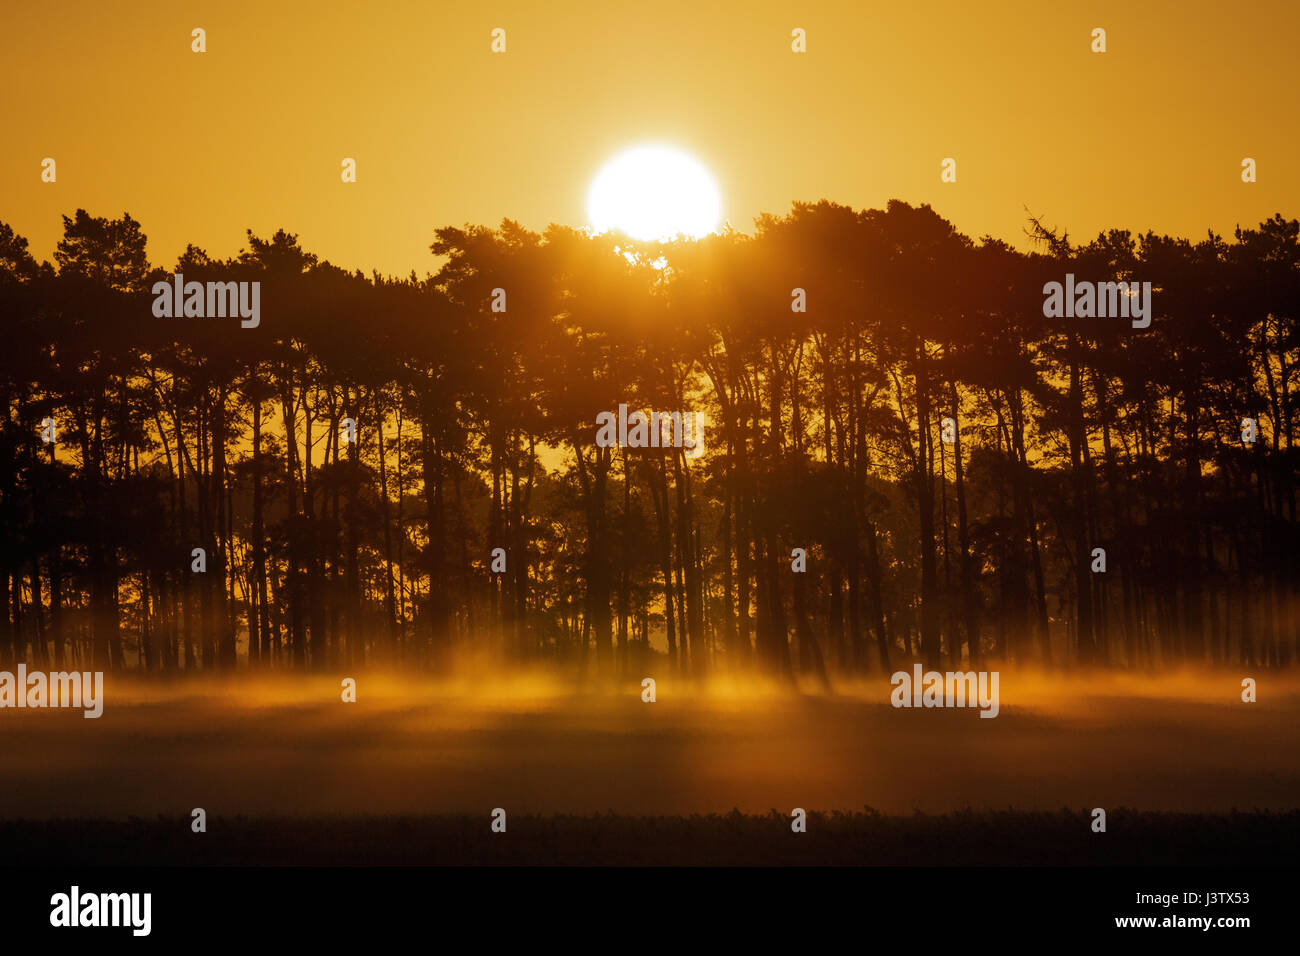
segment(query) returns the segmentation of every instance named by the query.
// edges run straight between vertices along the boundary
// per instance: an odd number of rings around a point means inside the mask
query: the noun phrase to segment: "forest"
[[[514,222],[434,230],[425,277],[351,273],[310,253],[293,233],[253,234],[232,259],[214,259],[193,243],[171,266],[148,262],[144,226],[130,217],[65,216],[53,263],[35,260],[24,237],[0,222],[0,383],[8,413],[0,426],[0,663],[158,672],[251,669],[324,671],[370,665],[450,672],[472,660],[501,668],[539,665],[626,675],[654,658],[682,676],[747,671],[823,683],[906,663],[1156,669],[1197,663],[1285,668],[1300,649],[1296,428],[1300,334],[1300,223],[1281,217],[1198,240],[1114,229],[1082,243],[1030,216],[1021,245],[965,235],[928,206],[896,201],[864,211],[821,200],[695,241],[644,242],[553,224],[539,235]],[[1148,328],[1120,318],[1045,317],[1044,286],[1069,274],[1088,281],[1150,283]],[[180,273],[189,281],[260,283],[260,320],[156,316],[151,287]],[[701,415],[707,449],[598,444],[597,417],[620,407]]]

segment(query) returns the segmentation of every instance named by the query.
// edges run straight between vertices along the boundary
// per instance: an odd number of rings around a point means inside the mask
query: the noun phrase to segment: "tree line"
[[[130,217],[68,216],[52,263],[35,261],[24,238],[0,222],[0,382],[8,414],[0,426],[0,660],[146,670],[325,668],[373,663],[445,670],[472,656],[503,666],[553,660],[604,673],[627,669],[658,653],[684,675],[751,668],[821,681],[918,659],[933,667],[993,661],[1144,668],[1199,661],[1285,667],[1300,648],[1294,432],[1300,340],[1300,223],[1276,216],[1225,241],[1108,231],[1083,244],[1030,218],[1028,252],[991,237],[972,240],[924,204],[858,211],[822,200],[702,240],[647,243],[555,225],[538,234],[513,223],[438,229],[431,245],[438,272],[401,278],[338,269],[280,230],[222,261],[191,244],[171,269],[150,265],[142,226]],[[1153,322],[1141,330],[1118,318],[1045,317],[1044,286],[1069,272],[1092,281],[1151,281]],[[597,415],[619,408],[696,411],[707,417],[705,455],[682,448],[606,447],[596,441]],[[261,282],[261,320],[155,317],[152,286],[180,272],[186,281]]]

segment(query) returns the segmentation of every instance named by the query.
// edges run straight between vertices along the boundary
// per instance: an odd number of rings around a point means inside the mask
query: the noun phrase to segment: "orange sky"
[[[20,2],[9,0],[0,35],[5,90],[0,95],[0,218],[31,239],[37,258],[50,258],[65,214],[82,205],[98,216],[131,212],[149,235],[150,261],[169,267],[189,241],[220,257],[238,252],[246,229],[298,231],[306,247],[340,265],[400,273],[436,267],[428,248],[436,226],[514,218],[536,230],[553,221],[585,225],[585,190],[602,161],[627,145],[649,140],[677,144],[709,166],[722,187],[724,216],[745,232],[760,211],[785,212],[792,200],[827,198],[864,208],[895,198],[930,203],[969,235],[991,234],[1023,246],[1024,206],[1082,240],[1111,225],[1199,237],[1280,213],[1300,216],[1300,85],[1293,76],[1300,3],[1201,2],[874,2],[545,2],[479,3],[393,2]],[[957,159],[958,183],[940,184],[939,163],[947,155]],[[349,155],[358,161],[358,183],[340,183],[340,160]],[[199,25],[208,32],[208,53],[190,52],[190,30]],[[40,161],[49,155],[58,161],[58,183],[40,182]],[[1239,181],[1245,155],[1259,161],[1259,183]],[[1090,31],[1108,30],[1108,53],[1090,53]],[[508,52],[490,53],[490,30],[507,29]],[[808,53],[789,52],[793,27],[807,30]]]

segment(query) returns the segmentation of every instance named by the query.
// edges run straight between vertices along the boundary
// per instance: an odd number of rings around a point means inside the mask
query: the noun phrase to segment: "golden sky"
[[[189,241],[220,257],[238,252],[246,229],[297,231],[306,247],[343,267],[399,273],[437,267],[428,249],[435,227],[513,218],[539,231],[551,222],[586,225],[586,189],[604,159],[645,140],[675,144],[707,164],[722,187],[724,216],[744,232],[760,212],[786,212],[792,200],[828,198],[858,207],[881,206],[890,198],[929,203],[970,236],[990,234],[1024,246],[1025,206],[1080,240],[1112,226],[1199,236],[1281,213],[1300,216],[1300,85],[1294,77],[1300,2],[1228,3],[1191,0],[1100,2],[891,2],[535,0],[512,3],[160,1],[11,2],[1,15],[0,218],[31,239],[34,255],[48,259],[61,232],[60,216],[82,206],[99,216],[129,212],[144,224],[152,263],[170,266]],[[1246,155],[1258,160],[1258,183],[1242,184],[1239,164]],[[341,158],[357,159],[358,183],[340,183]],[[489,52],[492,28],[507,29],[507,53]],[[940,183],[940,161],[956,158],[958,182]],[[207,29],[207,53],[190,52],[193,27]],[[1090,52],[1090,32],[1105,27],[1108,52]],[[58,182],[41,183],[40,162],[56,158]],[[806,29],[808,53],[791,53],[790,32]]]

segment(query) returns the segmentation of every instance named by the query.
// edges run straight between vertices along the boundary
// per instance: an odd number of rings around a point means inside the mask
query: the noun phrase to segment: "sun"
[[[668,239],[678,235],[698,238],[716,230],[721,220],[721,197],[716,181],[704,165],[684,151],[665,145],[639,145],[625,150],[608,161],[594,178],[588,191],[587,210],[591,225],[598,233],[617,229],[638,240]]]

